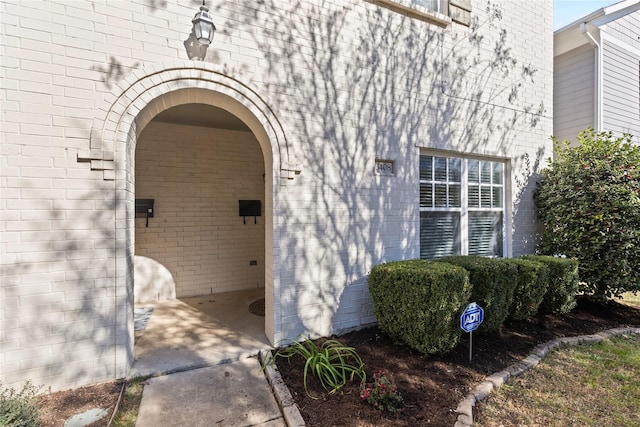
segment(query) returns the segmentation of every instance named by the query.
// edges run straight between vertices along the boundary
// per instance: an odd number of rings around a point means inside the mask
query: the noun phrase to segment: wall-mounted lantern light
[[[208,46],[213,40],[214,33],[216,29],[208,9],[205,5],[203,0],[202,5],[192,20],[193,26],[193,32],[197,40],[202,44]]]
[[[189,36],[184,42],[185,49],[188,57],[193,60],[204,60],[206,56],[208,46],[211,44],[216,28],[210,15],[208,9],[204,4],[204,0],[203,0],[199,12],[197,12],[192,21],[193,25]]]

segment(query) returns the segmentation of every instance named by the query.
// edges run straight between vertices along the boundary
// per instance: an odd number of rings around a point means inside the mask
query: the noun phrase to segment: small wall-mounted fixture
[[[149,218],[154,218],[154,199],[135,199],[135,218],[146,217],[146,227],[148,227],[149,222]]]
[[[239,200],[239,216],[243,217],[244,224],[246,224],[246,216],[254,216],[254,224],[257,224],[257,216],[261,216],[261,200]]]
[[[214,33],[216,29],[208,9],[205,5],[203,0],[199,12],[197,12],[192,21],[192,30],[188,38],[183,42],[189,59],[196,60],[204,60],[206,54],[206,50],[213,40]]]

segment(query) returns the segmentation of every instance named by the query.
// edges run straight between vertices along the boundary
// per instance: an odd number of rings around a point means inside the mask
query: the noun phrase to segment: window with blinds
[[[504,226],[504,163],[484,160],[425,155],[420,155],[420,258],[433,259],[451,255],[476,255],[498,257],[503,256]]]

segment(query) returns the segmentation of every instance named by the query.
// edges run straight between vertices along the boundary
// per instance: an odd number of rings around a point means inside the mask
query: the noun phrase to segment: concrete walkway
[[[287,425],[284,419],[259,363],[255,356],[230,363],[152,378],[146,382],[140,407],[136,427],[196,427],[203,426],[246,427],[256,426],[263,427],[283,427]]]
[[[129,377],[152,375],[144,389],[136,426],[141,427],[173,426],[178,427],[218,426],[231,427],[264,427],[305,426],[303,421],[281,379],[274,379],[278,374],[269,366],[264,372],[256,355],[271,348],[264,333],[264,317],[250,313],[250,306],[264,296],[264,288],[239,291],[165,301],[153,304],[144,328],[136,331],[135,361]]]
[[[264,318],[250,313],[249,308],[252,302],[264,296],[264,289],[260,288],[218,294],[169,300],[153,304],[153,310],[145,330],[136,332],[135,351],[135,361],[129,377],[164,374],[215,365],[248,357],[271,347],[264,332]]]

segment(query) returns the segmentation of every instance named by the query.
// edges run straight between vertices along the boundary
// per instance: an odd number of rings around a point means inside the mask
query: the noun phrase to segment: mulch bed
[[[313,399],[305,393],[302,376],[304,361],[300,358],[294,358],[289,362],[284,359],[278,359],[277,364],[283,378],[308,426],[347,426],[351,427],[386,426],[453,426],[457,418],[455,410],[461,399],[486,376],[503,369],[527,356],[536,345],[558,337],[592,334],[607,329],[625,326],[640,326],[640,310],[613,301],[605,302],[595,302],[580,298],[577,308],[570,313],[562,316],[540,315],[526,321],[506,323],[498,333],[485,335],[473,334],[473,360],[469,362],[467,333],[453,351],[443,356],[424,356],[404,346],[394,344],[385,334],[375,327],[349,333],[337,338],[341,343],[355,348],[365,364],[369,379],[376,370],[384,370],[392,374],[405,403],[405,409],[399,414],[382,413],[361,400],[359,386],[354,380],[336,394],[328,395],[313,378],[308,380],[308,387]]]
[[[591,334],[607,329],[624,326],[640,326],[640,310],[614,302],[596,303],[582,298],[574,312],[561,316],[537,316],[529,321],[508,323],[498,333],[491,335],[473,335],[473,362],[468,362],[468,342],[465,336],[459,345],[447,355],[426,357],[401,345],[396,345],[383,333],[376,328],[368,328],[337,337],[343,344],[354,347],[365,363],[370,378],[376,370],[385,370],[393,375],[406,406],[402,414],[392,415],[375,410],[360,399],[358,383],[350,383],[339,393],[329,396],[313,379],[309,381],[309,389],[315,400],[305,394],[302,378],[303,360],[278,360],[279,369],[308,426],[347,426],[351,427],[396,426],[454,426],[456,419],[455,410],[460,400],[486,376],[500,370],[525,357],[538,344],[557,337]],[[69,417],[93,408],[107,408],[110,414],[92,427],[106,426],[117,401],[121,385],[116,381],[41,396],[41,426],[62,426]]]
[[[71,417],[89,410],[98,408],[108,410],[107,414],[104,418],[89,425],[89,427],[106,427],[113,414],[117,403],[122,385],[120,382],[113,381],[104,383],[93,385],[52,393],[46,393],[39,396],[39,418],[41,427],[60,427]]]

